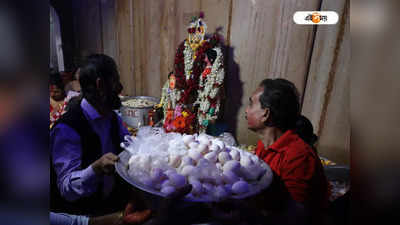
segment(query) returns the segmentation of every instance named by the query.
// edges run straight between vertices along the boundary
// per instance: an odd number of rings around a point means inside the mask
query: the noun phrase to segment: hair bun
[[[318,140],[318,136],[314,134],[313,126],[309,119],[302,115],[300,115],[297,119],[296,123],[295,128],[296,133],[307,143],[310,145],[314,145],[317,140]]]

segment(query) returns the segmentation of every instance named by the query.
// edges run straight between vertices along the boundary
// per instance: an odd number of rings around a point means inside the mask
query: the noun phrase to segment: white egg
[[[183,187],[186,183],[186,178],[182,175],[176,173],[174,174],[170,174],[172,175],[168,176],[174,187],[179,188]]]
[[[201,183],[197,180],[196,179],[192,179],[189,183],[192,185],[192,189],[191,193],[193,193],[195,195],[199,195],[203,192],[203,188]]]
[[[225,143],[222,141],[218,139],[214,139],[216,140],[213,140],[213,144],[215,144],[219,146],[220,150],[223,150],[221,151],[225,150]]]
[[[215,152],[211,152],[207,153],[205,156],[204,154],[204,158],[208,160],[213,163],[215,163],[217,160],[217,153]]]
[[[203,158],[199,159],[199,160],[197,164],[197,166],[199,169],[203,169],[210,166],[211,162],[208,160],[204,158]]]
[[[183,142],[187,145],[191,144],[190,143],[195,141],[195,138],[191,135],[184,135],[182,138]]]
[[[238,150],[234,149],[233,148],[230,152],[230,154],[232,158],[233,159],[239,161],[240,159],[240,152]]]
[[[236,194],[241,194],[245,193],[249,191],[249,184],[245,181],[239,181],[235,182],[232,186],[232,192]]]
[[[223,170],[224,172],[227,171],[231,171],[235,173],[236,174],[238,174],[240,171],[241,166],[239,162],[235,160],[230,160],[226,162],[223,166]]]
[[[180,166],[182,167],[186,165],[194,165],[195,163],[195,162],[190,156],[184,155],[186,156],[183,156],[181,160],[181,164]]]
[[[239,178],[234,172],[230,171],[224,171],[222,175],[222,178],[224,182],[228,184],[232,184],[238,181],[239,179]]]
[[[190,144],[188,145],[190,149],[197,149],[199,145],[199,144],[195,142],[190,142],[192,143],[188,143]]]
[[[222,185],[224,183],[223,178],[221,174],[217,174],[219,175],[213,176],[213,183],[217,185]]]
[[[200,153],[204,155],[204,154],[208,153],[208,145],[201,143],[202,144],[198,145],[197,149]]]
[[[159,182],[163,180],[167,179],[167,177],[164,173],[162,169],[158,168],[153,168],[150,174],[151,179],[154,181]]]
[[[183,167],[180,173],[181,174],[185,176],[188,176],[194,173],[196,169],[197,168],[192,165],[187,165]]]
[[[209,141],[210,141],[207,135],[203,133],[199,135],[197,139],[200,143],[205,143]]]
[[[169,163],[168,163],[170,166],[175,167],[175,168],[179,166],[181,162],[181,156],[176,154],[170,154],[169,157]]]
[[[221,185],[220,185],[216,187],[215,190],[214,195],[216,199],[221,200],[227,198],[229,195],[229,193],[227,192],[225,187]]]
[[[172,148],[178,145],[179,145],[179,143],[180,141],[176,139],[173,139],[169,141],[169,147]]]
[[[161,192],[167,195],[167,196],[170,195],[176,191],[176,189],[172,186],[166,186],[161,188]]]
[[[197,161],[201,159],[203,157],[201,153],[196,149],[190,149],[188,152],[188,156],[192,158],[193,160]]]
[[[209,183],[203,183],[202,186],[205,192],[211,194],[214,192],[215,188],[215,186]]]
[[[151,171],[154,167],[155,168],[165,169],[171,167],[168,164],[168,163],[166,156],[163,160],[163,158],[160,158],[154,159],[154,157],[152,158],[151,167]]]
[[[219,146],[220,145],[212,144],[209,148],[210,151],[212,152],[216,152],[217,153],[221,152],[221,150]]]
[[[250,157],[246,155],[242,156],[240,160],[240,164],[244,167],[247,168],[252,165],[254,164]]]
[[[229,153],[225,152],[222,152],[218,154],[218,159],[221,164],[223,164],[228,161],[231,160],[231,155],[230,157]]]
[[[203,145],[210,146],[211,145],[211,141],[207,139],[208,140],[203,139],[205,140],[200,141],[200,144],[205,144]]]
[[[168,179],[166,180],[164,180],[161,184],[161,188],[164,187],[169,186],[173,186],[173,183]]]
[[[169,169],[167,170],[163,173],[169,177],[173,174],[176,174],[178,172],[174,169]]]

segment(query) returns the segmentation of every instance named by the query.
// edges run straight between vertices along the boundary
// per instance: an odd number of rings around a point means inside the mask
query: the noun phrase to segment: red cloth
[[[280,188],[272,188],[272,192],[270,196],[276,201],[281,201],[287,197],[282,195],[288,194],[293,199],[298,202],[305,203],[310,203],[311,207],[323,208],[327,208],[329,194],[328,187],[328,183],[324,173],[323,168],[318,156],[311,146],[307,144],[292,130],[288,130],[274,143],[267,148],[265,148],[263,143],[259,140],[256,150],[256,155],[265,161],[271,168],[274,173],[274,183],[278,183],[281,184]],[[280,189],[287,189],[283,191]]]
[[[67,103],[65,100],[64,102],[60,104],[59,108],[56,112],[55,107],[54,109],[50,103],[50,129],[54,124],[65,112],[65,110]]]
[[[209,75],[211,72],[211,68],[209,67],[205,69],[202,74],[203,79],[205,79],[207,75]]]

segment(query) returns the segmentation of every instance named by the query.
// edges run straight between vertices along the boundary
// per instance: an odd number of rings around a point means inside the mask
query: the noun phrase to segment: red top
[[[272,189],[269,201],[273,204],[274,200],[282,203],[282,200],[289,196],[295,201],[303,203],[310,203],[311,208],[326,208],[328,203],[329,196],[328,183],[324,173],[323,168],[318,156],[311,146],[306,143],[292,130],[288,130],[275,142],[266,149],[261,141],[259,141],[256,150],[256,155],[265,161],[271,168],[274,173],[274,183],[275,188],[270,188]]]

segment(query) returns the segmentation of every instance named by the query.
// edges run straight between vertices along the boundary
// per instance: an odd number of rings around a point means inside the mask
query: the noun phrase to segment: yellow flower
[[[184,111],[185,112],[182,112],[183,117],[187,117],[188,115],[188,113]]]

